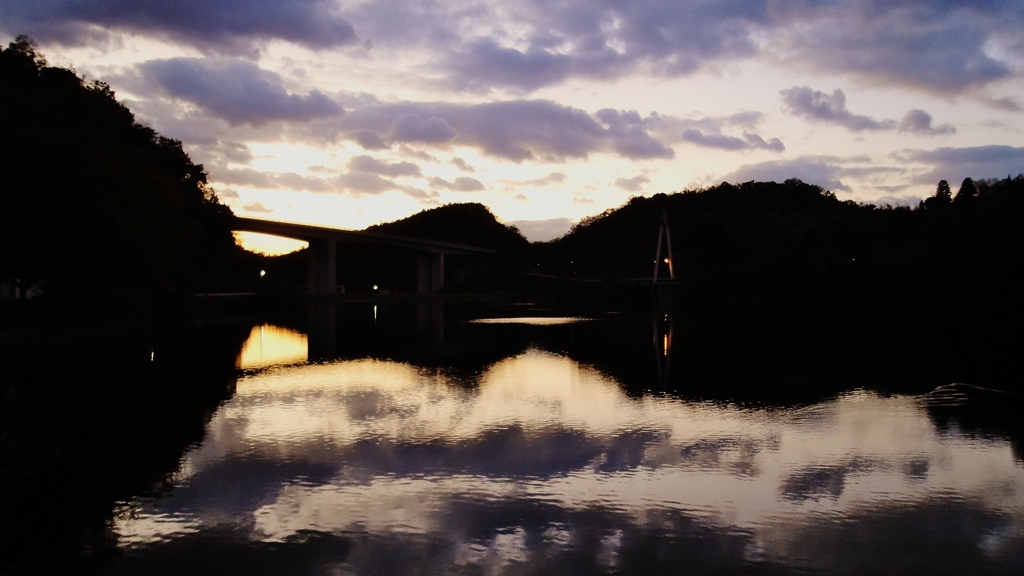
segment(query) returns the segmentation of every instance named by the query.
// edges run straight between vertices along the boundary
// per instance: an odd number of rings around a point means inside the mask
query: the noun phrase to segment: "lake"
[[[239,353],[234,391],[209,417],[202,438],[188,448],[160,486],[119,503],[111,527],[119,554],[104,570],[105,574],[552,574],[754,573],[759,574],[1024,573],[1024,467],[1017,428],[987,414],[1020,404],[1017,396],[955,383],[913,391],[827,385],[796,400],[772,401],[772,393],[719,395],[705,385],[688,386],[670,315],[571,317],[546,309],[503,309],[500,314],[456,313],[436,303],[411,312],[385,306],[361,306],[349,315],[314,310],[303,327],[261,322],[253,326]],[[756,373],[743,388],[757,390]]]

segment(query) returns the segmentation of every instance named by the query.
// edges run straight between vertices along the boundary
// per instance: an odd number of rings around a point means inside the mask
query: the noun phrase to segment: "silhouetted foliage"
[[[969,177],[964,179],[953,201],[958,204],[967,204],[973,201],[977,195],[978,191],[973,180]]]
[[[193,292],[211,289],[217,278],[219,264],[237,251],[230,229],[231,210],[220,203],[208,183],[202,166],[193,164],[178,142],[134,121],[132,113],[116,100],[109,86],[101,82],[87,83],[71,70],[48,66],[27,38],[21,36],[0,54],[0,156],[3,160],[4,187],[0,199],[0,281],[39,286],[43,294],[39,305],[64,315],[143,321],[159,309]]]
[[[952,193],[949,185],[946,180],[940,180],[937,186],[935,195],[933,197],[929,198],[924,201],[924,206],[926,209],[937,210],[949,205],[952,201]]]

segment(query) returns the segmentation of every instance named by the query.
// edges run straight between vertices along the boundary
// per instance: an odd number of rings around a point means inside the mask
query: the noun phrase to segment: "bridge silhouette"
[[[312,295],[332,295],[337,293],[337,242],[381,244],[407,248],[419,253],[417,260],[417,293],[437,292],[444,287],[444,263],[446,255],[481,255],[496,254],[493,249],[422,238],[389,234],[373,231],[359,231],[304,224],[240,217],[236,216],[232,227],[233,231],[245,231],[284,237],[308,242],[308,269],[309,273],[308,292]]]

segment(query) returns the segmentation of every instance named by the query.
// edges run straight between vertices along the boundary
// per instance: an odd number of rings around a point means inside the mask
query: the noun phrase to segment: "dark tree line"
[[[42,293],[38,306],[62,315],[144,320],[163,307],[172,306],[189,293],[212,289],[241,258],[230,229],[231,210],[219,202],[201,165],[194,164],[178,143],[135,121],[131,112],[116,100],[109,86],[99,81],[87,82],[69,69],[49,66],[24,36],[0,51],[0,155],[3,177],[0,199],[0,281],[23,288],[32,286]]]
[[[751,182],[630,200],[626,205],[583,221],[562,239],[536,246],[535,258],[542,269],[556,273],[598,278],[650,278],[659,220],[667,214],[673,236],[682,347],[695,363],[726,375],[732,367],[760,366],[783,376],[795,366],[831,377],[870,364],[893,375],[929,373],[940,379],[1000,380],[1007,371],[1019,374],[1014,362],[1024,341],[1017,328],[1024,319],[1024,176],[996,180],[965,180],[955,197],[945,181],[918,209],[882,207],[840,201],[824,189],[795,180],[778,183]]]

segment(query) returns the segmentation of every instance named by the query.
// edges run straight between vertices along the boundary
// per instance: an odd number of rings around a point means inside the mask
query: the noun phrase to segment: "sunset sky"
[[[219,196],[240,215],[352,228],[398,219],[427,208],[453,202],[480,202],[535,241],[552,238],[583,217],[623,204],[630,196],[672,192],[730,181],[803,179],[860,202],[915,204],[945,178],[955,190],[963,178],[1000,178],[1024,172],[1024,3],[1019,0],[632,0],[376,1],[280,0],[274,2],[150,0],[0,0],[0,41],[28,34],[51,64],[72,67],[82,76],[107,82],[140,121],[181,142],[194,161],[204,165]],[[249,239],[249,246],[274,251],[279,245]]]

